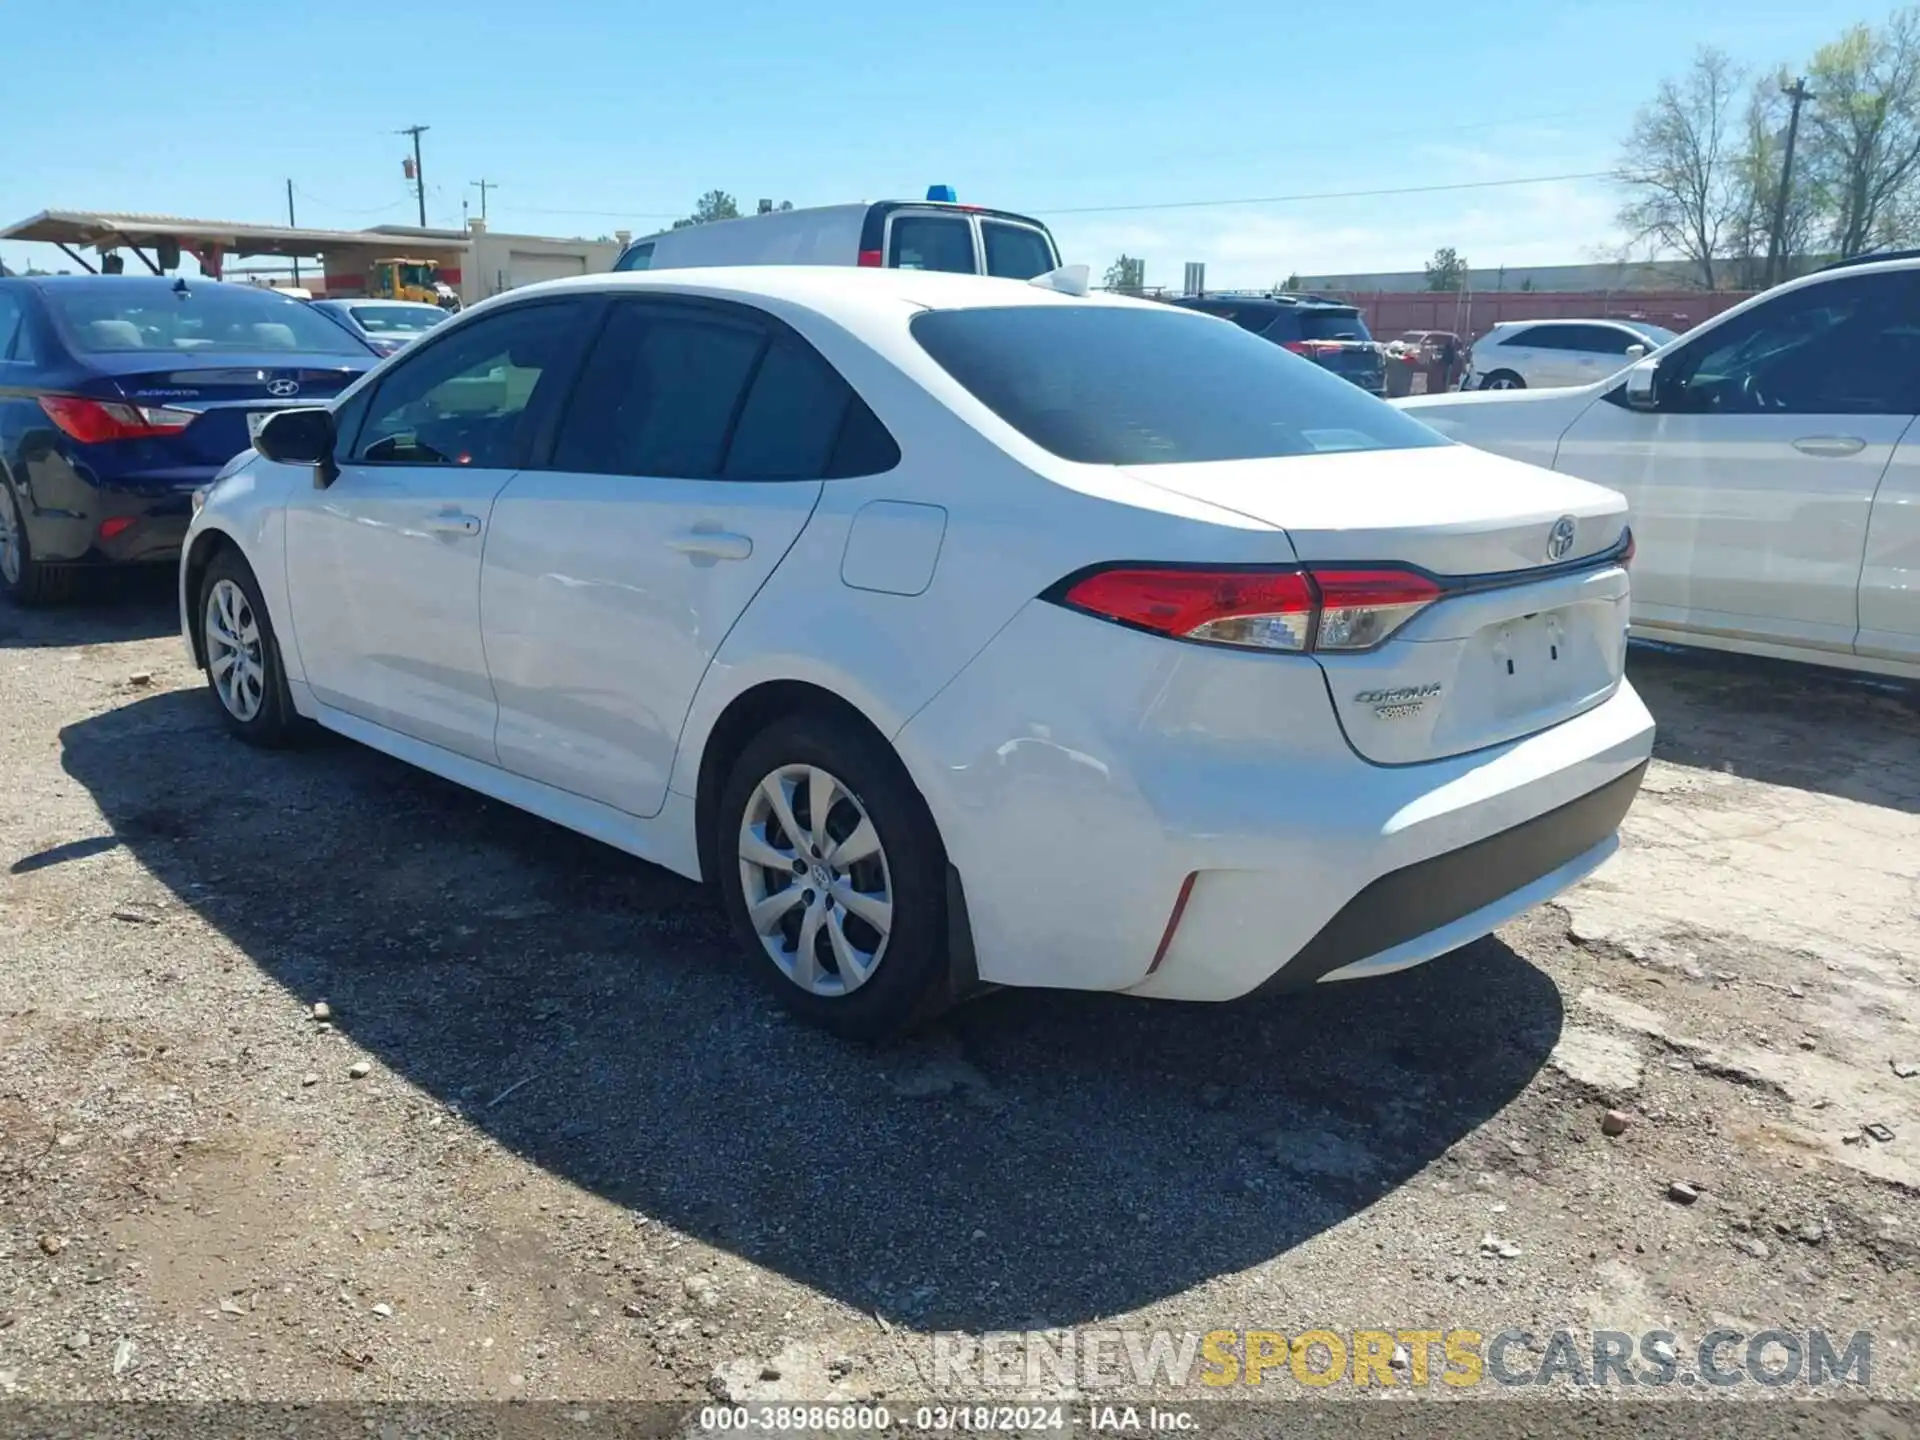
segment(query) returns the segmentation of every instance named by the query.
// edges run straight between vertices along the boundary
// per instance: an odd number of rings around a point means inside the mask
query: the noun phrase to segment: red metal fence
[[[1326,292],[1361,309],[1375,338],[1386,341],[1412,330],[1446,330],[1475,340],[1498,322],[1566,318],[1638,319],[1682,332],[1750,297],[1751,291],[1621,291],[1565,292],[1517,291],[1466,293]]]

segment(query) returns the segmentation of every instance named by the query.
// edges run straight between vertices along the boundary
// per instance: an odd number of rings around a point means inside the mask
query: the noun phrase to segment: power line
[[[406,198],[398,199],[383,205],[372,207],[354,207],[338,205],[314,194],[301,186],[295,186],[295,192],[301,196],[325,209],[343,214],[354,215],[386,213],[408,203]]]
[[[1615,171],[1598,171],[1443,184],[1329,192],[1307,192],[1284,195],[1075,207],[1027,207],[1029,213],[1044,215],[1106,214],[1369,198],[1375,198],[1514,187],[1613,177]]]

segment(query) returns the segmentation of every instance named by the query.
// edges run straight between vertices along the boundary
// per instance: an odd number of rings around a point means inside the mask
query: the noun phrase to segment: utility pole
[[[420,137],[430,126],[416,124],[402,129],[394,133],[412,136],[414,153],[413,176],[417,190],[419,226],[426,229],[425,192]]]
[[[499,183],[484,178],[468,183],[472,187],[478,189],[480,196],[480,219],[483,224],[487,221],[488,213],[488,193],[491,188],[499,188]]]
[[[1803,76],[1783,88],[1783,93],[1790,101],[1791,106],[1780,181],[1776,197],[1762,288],[1770,288],[1776,281],[1792,175],[1799,117],[1803,104],[1815,97],[1808,91]]]
[[[298,228],[295,215],[293,183],[289,177],[286,182],[287,206],[289,228]],[[300,263],[297,251],[292,258],[292,272],[293,284],[297,287],[300,282]]]

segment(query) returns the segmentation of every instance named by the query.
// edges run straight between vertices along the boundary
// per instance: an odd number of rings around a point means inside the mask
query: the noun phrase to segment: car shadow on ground
[[[1630,651],[1628,673],[1657,721],[1656,756],[1664,761],[1920,814],[1920,767],[1913,763],[1920,744],[1920,685],[1793,663],[1725,653],[1636,643]]]
[[[739,959],[705,889],[341,740],[278,755],[250,751],[222,735],[205,695],[178,691],[139,699],[63,730],[63,762],[143,865],[302,1003],[327,998],[342,1028],[391,1070],[553,1174],[856,1306],[917,1327],[985,1329],[1064,1325],[1125,1311],[1281,1255],[1401,1185],[1503,1108],[1536,1074],[1561,1032],[1562,1007],[1552,982],[1494,939],[1407,974],[1268,1003],[1191,1007],[1068,993],[1000,992],[959,1011],[932,1034],[879,1052],[838,1042],[788,1019]],[[63,863],[52,855],[15,858],[15,868]]]
[[[176,590],[177,573],[173,566],[155,566],[82,576],[71,598],[52,606],[24,608],[0,599],[0,649],[79,647],[154,638],[180,632],[180,617]]]

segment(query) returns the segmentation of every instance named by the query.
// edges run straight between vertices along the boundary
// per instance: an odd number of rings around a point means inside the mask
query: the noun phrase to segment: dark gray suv
[[[1357,307],[1318,296],[1274,292],[1255,294],[1222,293],[1173,299],[1171,303],[1224,318],[1315,362],[1375,395],[1386,396],[1385,348],[1374,341]]]

